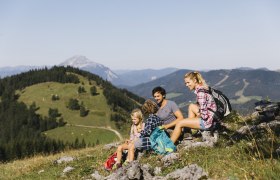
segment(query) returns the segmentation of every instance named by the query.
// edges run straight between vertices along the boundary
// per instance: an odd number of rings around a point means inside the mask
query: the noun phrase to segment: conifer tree
[[[79,103],[77,99],[70,98],[69,103],[68,101],[68,106],[67,107],[72,110],[79,110],[80,108],[80,107]]]
[[[90,92],[92,96],[97,95],[97,90],[95,86],[93,86],[90,88]]]
[[[88,109],[87,111],[85,107],[83,103],[83,101],[80,106],[80,117],[84,117],[88,115]]]
[[[80,94],[81,93],[85,93],[86,92],[84,87],[83,86],[79,86],[78,89],[78,93]]]

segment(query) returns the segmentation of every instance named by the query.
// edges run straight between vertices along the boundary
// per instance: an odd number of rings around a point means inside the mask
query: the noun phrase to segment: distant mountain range
[[[32,69],[39,69],[45,67],[43,66],[16,66],[14,67],[0,67],[0,77],[2,78],[4,77],[13,75],[18,74],[24,72],[26,72]]]
[[[129,87],[137,85],[142,83],[146,83],[152,81],[169,74],[178,70],[177,68],[166,68],[157,70],[153,69],[148,69],[138,70],[134,70],[119,72],[118,75],[121,80],[122,80],[121,82],[117,82],[116,85],[120,86]]]
[[[168,68],[156,70],[152,69],[134,70],[112,70],[108,67],[90,60],[84,56],[77,55],[72,57],[57,65],[58,66],[72,66],[92,73],[97,75],[119,87],[128,89],[130,91],[138,95],[146,98],[150,98],[153,87],[161,85],[166,88],[169,98],[175,101],[184,109],[189,102],[194,100],[194,94],[190,92],[185,86],[183,80],[185,73],[192,70],[187,70],[172,68]],[[240,111],[244,111],[245,112],[253,108],[255,101],[263,99],[271,99],[275,101],[280,101],[280,94],[278,90],[280,89],[280,75],[279,71],[271,71],[266,68],[255,69],[247,67],[241,67],[239,68],[230,70],[209,70],[201,71],[209,85],[221,90],[229,97],[234,107]],[[15,67],[6,67],[0,68],[0,74],[1,78],[33,69],[37,69],[44,68],[44,66],[17,66]]]
[[[234,108],[241,112],[246,113],[254,108],[254,102],[263,99],[270,99],[273,101],[280,101],[280,74],[279,72],[260,69],[256,70],[246,70],[234,69],[232,70],[214,70],[205,72],[201,72],[206,81],[208,85],[220,90],[226,94],[230,100]],[[195,100],[194,93],[190,92],[186,87],[184,83],[184,75],[191,70],[179,70],[175,72],[165,76],[153,81],[132,87],[128,88],[128,90],[143,97],[148,98],[152,98],[151,90],[156,86],[161,86],[165,88],[168,94],[167,95],[168,98],[177,102],[182,109],[185,110],[188,103]]]
[[[156,79],[178,70],[179,69],[173,68],[168,68],[156,70],[152,69],[134,70],[119,70],[115,72],[108,67],[90,60],[86,56],[77,55],[67,59],[56,66],[70,66],[74,67],[90,72],[99,76],[115,85],[119,87],[125,87],[134,86],[139,84],[148,82]],[[32,69],[38,69],[46,67],[44,66],[17,66],[13,67],[4,67],[0,68],[0,78],[17,74],[28,71]]]

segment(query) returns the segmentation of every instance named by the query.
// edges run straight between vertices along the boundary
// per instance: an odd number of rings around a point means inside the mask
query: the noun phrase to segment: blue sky
[[[0,67],[22,65],[53,65],[58,64],[75,55],[83,55],[94,61],[102,64],[112,69],[139,69],[148,68],[159,69],[167,67],[173,67],[189,69],[218,69],[223,68],[227,69],[239,67],[251,67],[255,68],[266,67],[273,70],[280,69],[280,1],[276,0],[235,0],[229,1],[219,0],[143,0],[139,1],[133,0],[47,0],[0,0]]]

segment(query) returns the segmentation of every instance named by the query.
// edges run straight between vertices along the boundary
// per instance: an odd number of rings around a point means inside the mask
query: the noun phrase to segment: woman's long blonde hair
[[[194,81],[194,80],[200,85],[208,89],[208,86],[206,82],[200,73],[196,71],[192,71],[194,72],[190,72],[184,75],[186,76],[183,78],[189,78]]]

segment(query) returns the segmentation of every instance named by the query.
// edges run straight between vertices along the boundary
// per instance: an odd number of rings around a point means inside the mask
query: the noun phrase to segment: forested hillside
[[[93,97],[98,95],[95,89],[101,89],[102,94],[106,97],[107,104],[111,109],[110,116],[103,118],[108,118],[119,127],[129,119],[129,114],[132,109],[138,107],[145,100],[125,90],[119,89],[115,87],[109,82],[105,81],[98,76],[85,71],[70,67],[54,67],[50,69],[46,68],[42,69],[32,70],[28,72],[0,79],[0,94],[1,98],[0,105],[0,161],[8,161],[14,159],[21,158],[39,153],[53,153],[61,151],[65,149],[78,148],[89,146],[93,146],[95,144],[86,144],[85,142],[78,139],[74,142],[67,142],[56,139],[52,139],[48,137],[42,132],[64,126],[68,123],[68,119],[62,118],[67,116],[59,112],[57,108],[49,107],[46,114],[42,115],[39,111],[42,109],[34,103],[27,104],[19,100],[26,90],[26,88],[39,84],[45,83],[56,82],[60,84],[77,84],[79,87],[78,91],[81,93],[84,91],[79,78],[82,77],[90,82],[95,82],[91,87],[90,94],[91,92]],[[81,102],[79,109],[76,112],[81,116],[86,116],[88,112]],[[58,96],[55,95],[49,98],[53,101],[60,101]],[[32,95],[28,94],[30,100],[38,98],[34,92],[34,98]],[[81,114],[83,110],[85,114]]]

